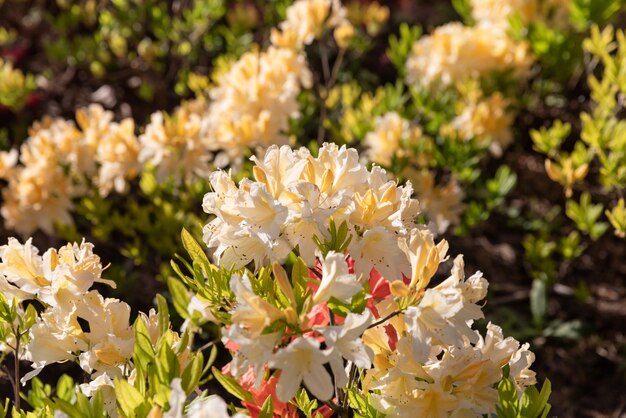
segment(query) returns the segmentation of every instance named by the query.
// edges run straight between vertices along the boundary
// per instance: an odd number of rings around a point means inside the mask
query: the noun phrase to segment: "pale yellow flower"
[[[237,299],[237,304],[234,310],[231,311],[231,321],[247,331],[251,337],[258,337],[263,331],[268,326],[273,322],[284,317],[283,313],[279,309],[272,305],[256,294],[249,288],[250,284],[247,276],[241,277],[237,275],[233,275],[230,284],[231,288]]]
[[[134,133],[135,127],[133,119],[125,119],[118,124],[112,123],[107,133],[98,144],[96,158],[99,164],[99,171],[96,180],[101,195],[105,196],[109,194],[111,190],[121,193],[125,191],[127,187],[127,181],[132,179],[137,176],[140,166],[138,161],[139,153],[139,143]]]
[[[354,274],[349,274],[347,264],[344,255],[331,251],[321,260],[322,266],[322,278],[318,288],[313,298],[313,304],[325,302],[332,297],[344,302],[349,302],[353,295],[362,290],[362,285]]]
[[[10,178],[17,163],[18,159],[18,154],[17,150],[13,149],[9,151],[0,151],[0,178],[7,179],[5,178]]]
[[[561,28],[568,25],[568,21],[567,17],[571,0],[470,0],[472,18],[480,25],[487,25],[495,27],[499,29],[506,30],[510,27],[509,19],[514,16],[519,17],[523,24],[538,22],[543,22]]]
[[[297,99],[302,87],[309,87],[311,83],[311,75],[304,56],[290,49],[270,47],[266,52],[247,52],[225,73],[218,77],[217,86],[209,93],[212,100],[206,122],[207,135],[213,148],[222,150],[233,159],[240,159],[245,148],[258,146],[267,147],[273,144],[285,144],[289,141],[286,133],[289,127],[289,118],[299,116],[299,106]]]
[[[142,164],[154,167],[158,181],[162,181],[169,177],[173,178],[176,183],[192,181],[195,177],[206,178],[211,171],[212,154],[206,138],[202,133],[202,120],[201,115],[192,112],[182,105],[171,116],[161,111],[152,114],[150,122],[146,127],[144,133],[138,138],[141,146],[138,158]]]
[[[271,40],[273,45],[285,48],[301,49],[306,45],[311,44],[314,40],[322,35],[325,30],[338,27],[341,25],[350,25],[346,18],[347,12],[339,0],[298,0],[287,9],[287,19],[279,24],[279,29],[272,29]]]
[[[441,186],[435,185],[435,181],[433,173],[424,170],[419,172],[406,172],[414,185],[416,197],[419,199],[420,205],[430,221],[434,223],[434,230],[439,234],[444,233],[450,226],[459,224],[463,208],[464,193],[460,186],[454,177],[450,177],[447,183]]]
[[[277,384],[276,393],[279,400],[286,403],[293,398],[301,384],[303,382],[315,397],[322,401],[330,400],[334,392],[334,386],[330,375],[323,365],[329,361],[327,353],[321,350],[319,342],[313,338],[305,337],[297,337],[286,347],[282,348],[275,353],[269,366],[282,370]]]
[[[107,373],[112,377],[122,377],[121,367],[131,359],[133,352],[135,339],[133,327],[129,324],[130,314],[130,306],[116,299],[104,298],[96,291],[91,291],[82,297],[76,304],[76,315],[89,323],[89,331],[83,333],[89,349],[83,349],[79,357],[81,367],[87,372],[98,371]]]
[[[490,152],[497,157],[501,156],[504,148],[508,146],[513,140],[513,136],[511,129],[514,117],[506,108],[511,102],[504,98],[501,93],[497,92],[485,99],[469,100],[464,103],[462,112],[452,120],[451,124],[459,133],[461,137],[466,140],[476,138],[479,143],[488,145]]]
[[[415,43],[406,64],[407,74],[407,79],[409,83],[427,87],[440,85],[447,86],[473,78],[478,78],[491,72],[503,72],[511,70],[519,77],[526,75],[532,62],[528,44],[523,41],[514,41],[503,32],[487,27],[480,26],[468,27],[456,22],[438,27],[432,34],[423,37]]]
[[[436,273],[440,263],[445,261],[448,248],[448,244],[446,240],[442,240],[435,246],[433,234],[427,230],[421,230],[413,229],[411,234],[403,244],[403,249],[408,256],[411,263],[411,270],[412,268],[410,287],[420,290],[427,287],[431,279]]]
[[[373,162],[385,166],[390,166],[393,156],[402,151],[401,142],[403,138],[409,138],[415,131],[411,132],[409,122],[395,112],[389,112],[381,117],[377,117],[374,123],[374,131],[368,133],[365,137],[364,141],[368,149],[366,153],[366,157]]]

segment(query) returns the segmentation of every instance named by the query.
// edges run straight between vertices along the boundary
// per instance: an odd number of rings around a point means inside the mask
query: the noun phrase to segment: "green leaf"
[[[182,379],[182,388],[188,396],[198,385],[202,376],[203,368],[204,364],[204,358],[201,352],[198,352],[193,359],[187,366],[183,372],[181,377]]]
[[[57,383],[55,395],[59,398],[64,400],[70,402],[74,399],[75,393],[75,384],[73,379],[69,376],[64,374],[59,379]]]
[[[514,384],[510,379],[506,378],[507,379],[502,379],[498,385],[499,403],[496,407],[497,414],[499,418],[518,418],[519,405],[518,404],[517,391]]]
[[[233,377],[222,374],[217,368],[213,367],[212,372],[215,377],[225,390],[229,392],[230,394],[243,401],[252,401],[252,396],[249,392],[245,391]]]
[[[551,382],[546,378],[542,387],[541,392],[539,392],[535,386],[528,387],[522,396],[522,407],[519,413],[520,416],[526,418],[536,418],[546,416],[551,407],[548,402],[551,392]]]
[[[161,294],[157,294],[156,299],[157,299],[158,317],[158,323],[160,336],[165,335],[169,328],[169,314],[168,305],[166,299]]]
[[[125,380],[116,379],[114,383],[115,391],[118,405],[126,418],[133,418],[137,416],[138,411],[144,402],[144,398],[139,391]]]
[[[273,418],[274,414],[274,410],[272,397],[273,396],[269,395],[264,402],[258,416],[258,418]]]
[[[148,329],[142,318],[138,317],[134,323],[135,333],[135,341],[133,357],[136,366],[145,370],[149,362],[153,360],[154,356],[154,350]]]
[[[193,262],[196,262],[202,266],[206,266],[210,264],[210,263],[203,249],[197,242],[189,232],[184,228],[183,228],[181,232],[181,237],[184,247],[189,254]]]
[[[177,313],[184,319],[186,319],[190,316],[188,310],[190,299],[187,288],[183,283],[176,279],[171,277],[166,281],[172,297],[174,307]]]
[[[175,353],[169,345],[164,343],[159,347],[156,358],[156,370],[159,380],[163,384],[168,385],[176,376],[178,378],[180,366]]]

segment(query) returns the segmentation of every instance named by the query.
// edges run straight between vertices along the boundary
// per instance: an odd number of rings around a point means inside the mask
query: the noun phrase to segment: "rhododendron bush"
[[[226,405],[220,397],[199,392],[200,383],[211,375],[231,394],[240,399],[233,408],[253,416],[298,416],[298,410],[309,415],[424,416],[495,414],[520,405],[520,413],[548,411],[546,383],[541,394],[534,388],[535,374],[530,368],[535,357],[527,345],[503,335],[501,328],[489,322],[485,335],[471,328],[475,320],[483,318],[480,302],[486,297],[488,281],[478,272],[466,278],[462,254],[455,257],[450,275],[435,285],[431,283],[449,250],[446,240],[436,242],[432,232],[414,221],[420,210],[409,183],[401,187],[381,168],[366,169],[355,150],[326,143],[315,158],[306,148],[270,147],[263,159],[254,159],[254,180],[244,179],[237,185],[224,170],[210,174],[213,191],[204,195],[204,210],[216,216],[204,227],[207,248],[214,248],[212,264],[202,248],[185,229],[181,237],[192,261],[172,262],[180,278],[168,280],[175,309],[185,320],[179,333],[171,328],[166,300],[158,295],[158,310],[139,314],[131,325],[131,307],[120,300],[103,297],[93,284],[116,285],[103,277],[104,269],[91,244],[84,242],[46,251],[42,256],[32,244],[12,238],[0,250],[0,277],[2,285],[3,350],[15,358],[15,377],[19,377],[19,361],[30,363],[30,370],[15,382],[15,390],[54,363],[73,362],[85,372],[86,382],[35,406],[38,413],[140,416],[200,416],[213,405],[228,417]],[[208,360],[194,342],[207,322],[220,327]],[[218,343],[231,353],[233,359],[219,370],[211,367]]]
[[[451,2],[343,0],[80,1],[81,5],[59,0],[53,5],[0,1],[0,225],[0,416],[25,417],[470,417],[547,417],[555,401],[564,416],[592,409],[568,406],[570,365],[563,366],[564,339],[583,341],[578,358],[589,359],[587,349],[617,365],[623,362],[623,331],[602,334],[603,316],[586,310],[604,297],[616,305],[626,291],[618,277],[624,271],[626,216],[624,206],[626,130],[622,119],[626,80],[624,31],[613,27],[624,19],[625,0],[455,0]],[[610,284],[596,289],[591,273],[605,269]],[[622,307],[603,301],[597,308],[625,314]],[[553,374],[560,379],[551,399]]]

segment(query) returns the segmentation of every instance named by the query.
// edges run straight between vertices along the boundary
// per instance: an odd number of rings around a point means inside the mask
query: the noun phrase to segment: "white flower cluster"
[[[215,148],[203,130],[203,108],[191,102],[178,107],[171,116],[164,112],[156,112],[151,115],[150,123],[146,126],[145,131],[139,138],[141,148],[138,158],[141,163],[155,168],[157,180],[160,182],[171,176],[178,185],[182,181],[191,182],[195,177],[206,178],[211,171],[213,156],[211,150]]]
[[[241,159],[243,150],[250,147],[261,146],[266,147],[274,143],[286,144],[289,118],[299,116],[299,107],[297,99],[302,87],[311,87],[311,75],[304,55],[290,49],[271,47],[265,52],[247,52],[225,73],[218,78],[216,87],[210,91],[211,100],[203,132],[210,142],[213,148],[222,150],[233,160]]]
[[[216,248],[214,256],[219,265],[229,268],[240,268],[253,261],[257,269],[270,261],[282,261],[295,247],[309,266],[314,265],[316,247],[312,240],[314,235],[322,239],[327,238],[329,222],[331,216],[338,225],[346,221],[353,236],[348,251],[358,263],[358,273],[368,275],[373,266],[388,279],[398,279],[410,272],[409,257],[399,250],[409,238],[409,232],[419,211],[419,203],[411,198],[412,190],[410,184],[403,187],[390,180],[386,172],[375,166],[370,172],[360,162],[356,150],[325,143],[316,159],[306,148],[294,151],[288,146],[269,148],[262,160],[253,157],[255,181],[244,179],[237,187],[227,173],[219,171],[211,175],[210,179],[214,192],[205,195],[203,206],[205,212],[216,215],[215,219],[205,226],[204,238],[210,248]]]
[[[525,41],[518,42],[511,39],[505,32],[486,26],[477,26],[469,27],[457,22],[453,22],[436,28],[432,34],[423,37],[413,45],[413,49],[406,63],[407,79],[408,83],[429,87],[440,85],[447,86],[473,78],[478,78],[492,72],[502,72],[511,71],[520,76],[525,75],[533,61],[529,49],[529,45]]]
[[[535,356],[513,338],[504,338],[499,327],[490,324],[485,338],[472,328],[473,322],[484,317],[479,303],[486,297],[488,283],[479,272],[465,279],[462,255],[455,259],[451,276],[435,287],[427,288],[449,250],[446,241],[435,244],[432,232],[414,226],[410,220],[417,212],[417,202],[409,198],[411,191],[385,179],[382,169],[367,171],[358,161],[356,151],[326,144],[315,159],[308,151],[271,147],[264,160],[255,159],[255,181],[244,180],[237,187],[225,172],[214,173],[211,180],[215,191],[205,196],[205,210],[218,216],[204,228],[209,247],[216,247],[216,261],[228,268],[239,268],[254,260],[256,268],[271,263],[276,285],[282,296],[269,296],[248,270],[232,276],[229,284],[237,303],[231,308],[229,325],[222,327],[223,342],[234,354],[226,370],[254,391],[275,393],[278,401],[287,404],[303,384],[320,401],[332,400],[338,391],[363,376],[361,384],[364,395],[369,394],[375,407],[389,416],[474,416],[494,413],[499,398],[495,386],[503,377],[503,368],[508,365],[511,377],[520,391],[535,382],[535,375],[529,368]],[[345,254],[315,251],[312,235],[324,236],[329,217],[346,221],[353,241]],[[295,248],[310,266],[307,289],[295,286],[298,277],[289,278],[279,262]],[[330,309],[332,303],[350,307],[358,293],[364,294],[366,307],[338,314]]]
[[[510,375],[520,391],[536,382],[534,373],[529,368],[534,360],[534,354],[528,350],[528,344],[521,345],[511,337],[504,339],[500,328],[490,323],[485,338],[471,328],[473,321],[483,317],[479,303],[487,294],[487,282],[479,272],[468,278],[464,279],[462,255],[455,259],[451,276],[438,286],[426,290],[418,305],[409,307],[403,315],[392,319],[386,326],[380,325],[365,332],[363,342],[374,350],[374,367],[365,374],[364,387],[373,392],[373,400],[378,409],[392,417],[403,417],[412,415],[440,417],[455,416],[479,416],[496,413],[495,406],[498,402],[498,393],[494,387],[502,378],[502,367],[510,366]],[[394,301],[384,300],[375,305],[382,316],[397,309]]]
[[[30,129],[28,138],[20,147],[19,162],[15,150],[2,155],[3,168],[0,172],[9,185],[3,189],[3,205],[1,210],[6,226],[26,235],[39,228],[51,234],[55,222],[71,224],[70,210],[73,206],[72,199],[83,194],[87,188],[86,179],[90,177],[104,197],[112,190],[124,192],[128,180],[136,176],[139,168],[137,158],[140,144],[134,134],[134,122],[128,118],[119,123],[112,122],[113,114],[96,105],[79,110],[76,115],[78,127],[72,122],[59,119],[45,118]]]
[[[349,378],[344,366],[344,359],[353,363],[358,367],[367,369],[372,365],[373,351],[362,343],[360,337],[374,319],[371,312],[367,310],[362,314],[348,314],[343,323],[337,326],[315,320],[311,310],[302,313],[299,317],[294,316],[296,304],[291,288],[283,270],[279,273],[275,268],[275,275],[291,301],[291,306],[282,311],[253,292],[249,278],[234,275],[231,281],[231,288],[237,299],[238,303],[232,313],[232,325],[222,330],[225,343],[235,343],[238,347],[230,364],[230,371],[237,377],[241,377],[249,370],[253,370],[256,387],[261,386],[266,366],[281,371],[276,390],[277,397],[282,402],[289,402],[303,382],[319,400],[327,400],[333,397],[335,384],[339,387],[346,386]],[[330,252],[322,261],[322,273],[318,288],[308,303],[310,309],[333,298],[346,302],[363,287],[354,273],[349,272],[344,255]],[[283,332],[262,333],[264,329],[276,321],[284,321],[293,325],[315,330],[304,335],[287,337]],[[324,367],[325,363],[330,365],[335,381],[334,385],[330,373]],[[280,343],[286,338],[290,339],[288,346]],[[326,346],[322,349],[319,337],[323,338]]]
[[[435,184],[435,177],[432,172],[425,170],[412,172],[409,177],[414,185],[416,194],[425,213],[430,221],[434,223],[434,230],[439,234],[443,234],[452,225],[458,225],[464,208],[463,201],[465,194],[458,182],[454,177],[450,177],[444,184]]]
[[[509,19],[513,17],[519,17],[524,25],[534,22],[544,22],[557,27],[564,27],[568,24],[567,17],[569,9],[572,0],[470,0],[472,18],[480,25],[484,25],[494,27],[502,30],[506,30],[510,27]]]
[[[390,166],[394,155],[401,156],[404,154],[404,148],[413,144],[421,137],[421,131],[419,127],[412,127],[409,121],[405,119],[396,112],[389,112],[376,118],[374,122],[374,130],[367,133],[364,139],[364,143],[368,148],[365,155],[370,161],[383,166]]]
[[[94,283],[99,282],[114,286],[113,282],[100,278],[103,270],[99,257],[93,253],[93,245],[84,241],[80,244],[69,244],[59,249],[50,249],[40,256],[30,239],[23,244],[11,237],[8,244],[0,247],[0,288],[4,294],[21,302],[28,300],[38,300],[46,307],[28,333],[30,341],[25,350],[24,359],[29,360],[34,370],[25,375],[22,381],[26,381],[36,375],[47,365],[67,361],[77,361],[85,372],[92,374],[92,379],[104,380],[112,384],[112,378],[123,376],[123,371],[132,356],[134,344],[134,331],[129,323],[130,306],[116,299],[104,298],[97,290],[90,290]]]
[[[279,29],[272,29],[271,40],[272,44],[278,47],[298,50],[302,50],[306,45],[310,45],[314,40],[322,35],[325,30],[335,28],[346,27],[350,25],[347,19],[347,11],[343,6],[339,0],[298,0],[291,5],[287,10],[287,19],[279,24]]]
[[[483,143],[487,144],[491,154],[497,157],[501,156],[503,151],[513,141],[513,135],[511,131],[511,127],[514,117],[507,109],[510,103],[501,93],[497,92],[487,98],[477,97],[474,95],[469,95],[463,103],[461,113],[452,120],[451,124],[463,139],[468,140],[473,138],[477,138]]]

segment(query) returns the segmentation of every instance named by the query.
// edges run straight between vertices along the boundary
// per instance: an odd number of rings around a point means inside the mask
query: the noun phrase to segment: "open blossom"
[[[203,134],[210,142],[212,149],[221,149],[232,159],[241,159],[244,149],[257,146],[267,147],[272,144],[286,144],[288,140],[286,133],[289,127],[289,118],[299,116],[299,106],[297,99],[302,87],[310,87],[312,80],[304,55],[285,48],[270,47],[267,51],[259,52],[247,52],[226,72],[218,77],[217,86],[210,91],[211,102],[207,117],[204,122]]]
[[[88,345],[83,332],[79,323],[75,305],[52,307],[43,312],[37,322],[30,330],[30,343],[27,348],[26,359],[32,362],[33,371],[26,374],[22,380],[25,381],[37,375],[46,365],[75,359],[79,352],[87,349]]]
[[[439,185],[435,184],[435,178],[433,173],[426,170],[409,172],[408,176],[411,180],[415,188],[416,195],[424,212],[428,218],[434,225],[432,229],[439,234],[445,233],[449,227],[460,223],[462,212],[464,207],[463,200],[465,196],[463,191],[457,180],[452,175],[446,183]]]
[[[485,338],[470,328],[473,320],[482,317],[481,308],[477,303],[485,297],[487,284],[479,273],[465,279],[462,257],[456,257],[451,276],[436,287],[427,289],[419,303],[408,308],[401,318],[392,318],[387,325],[381,324],[364,332],[363,342],[374,351],[373,368],[366,371],[362,386],[370,393],[373,404],[380,411],[392,417],[417,416],[478,416],[495,413],[498,395],[495,385],[502,379],[504,366],[509,365],[511,378],[520,383],[519,390],[523,390],[528,384],[535,384],[535,375],[529,368],[534,358],[527,345],[522,346],[511,337],[504,339],[500,327],[489,324]],[[394,301],[384,300],[376,305],[381,316],[397,309]]]
[[[478,78],[491,72],[502,72],[510,70],[521,76],[525,74],[532,62],[528,44],[512,40],[503,32],[491,30],[492,28],[480,26],[468,27],[458,23],[450,23],[439,27],[430,35],[425,36],[415,43],[406,64],[407,72],[407,81],[412,84],[417,84],[423,86],[435,86],[440,84],[446,86],[472,78]]]
[[[88,322],[90,331],[84,333],[85,338],[89,345],[88,350],[83,350],[79,357],[81,367],[87,372],[99,371],[104,372],[113,377],[121,377],[122,373],[121,367],[132,357],[135,339],[133,327],[129,324],[130,314],[130,306],[116,299],[104,298],[96,291],[92,291],[83,296],[82,300],[77,305],[77,316]]]
[[[426,287],[437,271],[440,263],[446,259],[446,255],[448,248],[448,244],[446,240],[441,241],[435,245],[433,236],[428,230],[413,229],[409,238],[405,243],[404,252],[408,254],[411,265],[411,280],[409,286],[420,290]]]
[[[329,361],[328,354],[321,349],[318,341],[312,338],[304,337],[298,337],[286,347],[280,349],[273,357],[270,363],[271,367],[279,369],[281,372],[277,386],[277,395],[279,400],[286,402],[293,398],[303,381],[314,396],[323,401],[329,400],[334,394],[332,378],[323,366]]]
[[[104,137],[98,144],[96,155],[96,159],[100,165],[96,181],[102,196],[108,195],[112,189],[121,194],[127,187],[127,181],[135,177],[138,173],[140,168],[138,160],[139,152],[139,142],[134,133],[135,129],[134,121],[128,118],[118,123],[111,123]]]
[[[331,326],[320,329],[320,333],[325,337],[325,344],[332,350],[330,354],[330,364],[335,380],[337,387],[343,387],[347,385],[348,381],[348,376],[345,368],[343,364],[344,359],[348,360],[361,369],[368,369],[371,367],[374,355],[373,350],[364,344],[360,337],[373,321],[373,317],[370,311],[366,310],[363,314],[355,314],[351,313],[346,316],[344,323],[340,326]]]
[[[92,105],[76,112],[77,127],[74,122],[46,117],[29,128],[29,136],[20,147],[19,164],[13,151],[3,157],[0,172],[9,185],[3,189],[3,205],[1,211],[6,226],[24,235],[29,235],[39,228],[50,235],[54,230],[55,224],[71,225],[72,221],[70,213],[73,208],[73,199],[87,193],[88,178],[93,178],[103,197],[113,190],[124,191],[127,180],[137,175],[137,142],[132,121],[127,120],[119,124],[112,122],[114,113],[104,110],[100,105]],[[2,165],[8,166],[3,170]]]
[[[470,0],[472,18],[480,25],[487,25],[504,30],[508,29],[510,25],[509,20],[511,17],[516,16],[520,18],[523,24],[527,24],[542,21],[558,27],[565,27],[568,23],[567,17],[571,0]]]
[[[357,279],[355,275],[348,272],[348,267],[345,261],[345,256],[331,251],[327,255],[322,261],[322,279],[313,299],[313,303],[319,303],[326,302],[332,297],[348,303],[351,297],[362,289],[362,285]]]
[[[200,115],[191,111],[188,106],[182,105],[171,116],[159,111],[151,115],[150,123],[146,126],[145,131],[139,138],[141,147],[138,158],[141,163],[155,168],[157,179],[161,181],[171,176],[178,184],[182,181],[190,182],[195,176],[202,178],[207,177],[211,170],[210,162],[212,158],[211,147],[208,143],[208,138],[201,132],[202,126],[202,119]]]
[[[298,0],[291,5],[287,10],[287,19],[279,24],[279,29],[272,29],[271,40],[273,45],[285,48],[291,48],[299,50],[310,44],[317,38],[321,36],[325,30],[335,28],[344,28],[339,31],[338,41],[342,39],[341,32],[348,31],[351,26],[347,20],[347,11],[343,6],[339,0]]]
[[[414,223],[419,210],[418,201],[411,199],[412,189],[410,185],[399,186],[378,166],[369,171],[361,162],[355,150],[333,144],[325,144],[315,159],[305,147],[293,152],[289,147],[270,147],[263,159],[252,159],[256,164],[253,170],[256,181],[244,180],[237,187],[225,173],[214,173],[210,178],[214,191],[205,195],[203,209],[217,217],[204,227],[204,238],[210,248],[215,248],[214,257],[220,265],[230,268],[240,268],[254,260],[256,269],[267,261],[282,261],[295,247],[309,266],[314,265],[316,247],[311,237],[326,238],[331,216],[338,226],[345,221],[352,236],[349,251],[352,257],[359,261],[356,273],[369,277],[370,270],[375,267],[391,280],[398,280],[411,270],[407,256],[398,249]]]
[[[513,140],[513,135],[511,131],[511,127],[514,119],[512,114],[507,111],[509,101],[503,97],[501,93],[497,92],[485,99],[476,98],[468,100],[464,105],[461,113],[452,120],[451,125],[458,131],[460,136],[465,140],[469,140],[475,138],[479,144],[486,144],[493,155],[498,157],[502,155],[503,149],[507,147]]]
[[[7,292],[21,295],[20,300],[31,299],[36,297],[51,306],[71,304],[76,297],[85,294],[94,283],[99,282],[115,287],[115,282],[100,278],[103,268],[99,257],[93,253],[93,245],[84,241],[80,244],[68,244],[58,250],[52,248],[46,251],[43,255],[39,255],[37,248],[32,245],[32,238],[22,244],[14,238],[9,238],[8,244],[0,247],[0,278],[7,283],[12,285],[13,289],[6,288]]]
[[[28,235],[37,229],[41,229],[48,233],[52,233],[56,222],[71,224],[72,220],[70,214],[73,204],[71,200],[75,192],[71,180],[64,172],[53,145],[48,139],[43,138],[39,140],[32,140],[22,146],[22,154],[30,164],[15,167],[8,179],[8,186],[3,189],[3,205],[0,210],[6,226],[23,234]]]
[[[271,324],[274,321],[283,317],[283,313],[278,309],[253,292],[250,287],[249,279],[245,276],[242,278],[237,275],[233,275],[231,282],[231,289],[235,295],[238,303],[232,313],[232,322],[245,329],[254,337],[258,337],[263,332],[264,328]]]
[[[421,131],[417,128],[411,128],[409,121],[403,118],[397,112],[389,112],[381,116],[376,118],[373,131],[369,132],[364,139],[365,144],[368,148],[365,156],[372,162],[385,166],[390,166],[394,155],[403,156],[403,141],[410,143],[415,142],[421,135]]]
[[[134,330],[130,324],[130,306],[115,299],[106,299],[97,291],[90,288],[96,283],[103,283],[115,287],[115,283],[101,277],[103,269],[100,259],[93,251],[93,245],[84,241],[79,244],[68,244],[58,249],[50,248],[41,256],[30,238],[23,244],[11,237],[7,244],[0,247],[0,287],[5,295],[16,297],[19,303],[32,300],[38,301],[43,308],[29,332],[29,341],[24,350],[23,359],[31,361],[33,369],[22,378],[23,383],[35,376],[47,365],[76,359],[86,372],[94,373],[94,379],[104,373],[113,378],[122,376],[122,367],[128,363],[133,354],[134,346]]]
[[[9,151],[0,151],[0,178],[5,179],[10,177],[13,171],[13,170],[17,163],[18,159],[18,153],[16,149],[12,149]]]

